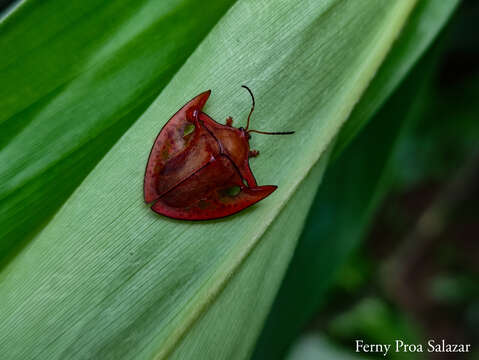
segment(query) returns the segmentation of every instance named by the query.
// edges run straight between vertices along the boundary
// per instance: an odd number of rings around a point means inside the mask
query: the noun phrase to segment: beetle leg
[[[259,151],[257,150],[250,150],[248,156],[251,157],[255,157],[259,155]]]
[[[231,116],[230,116],[226,118],[226,125],[231,127],[233,123],[233,120]]]

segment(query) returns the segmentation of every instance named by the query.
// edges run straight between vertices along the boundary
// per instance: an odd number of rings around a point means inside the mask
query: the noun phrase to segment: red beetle
[[[249,165],[249,158],[257,156],[259,151],[250,150],[249,141],[251,132],[275,135],[291,134],[294,132],[266,132],[249,129],[250,118],[255,104],[253,95],[249,87],[243,86],[249,91],[253,102],[247,121],[247,128],[236,128],[232,126],[232,117],[227,117],[225,125],[219,124],[202,111],[211,91],[209,90],[198,95],[181,108],[164,126],[157,137],[151,151],[146,169],[144,181],[144,198],[146,203],[153,203],[152,210],[168,217],[189,220],[203,220],[221,218],[238,212],[252,205],[270,195],[278,187],[273,185],[258,186]]]

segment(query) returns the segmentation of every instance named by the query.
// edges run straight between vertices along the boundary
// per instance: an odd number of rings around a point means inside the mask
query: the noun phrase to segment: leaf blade
[[[53,358],[67,355],[108,357],[121,354],[127,359],[138,353],[165,355],[182,345],[201,314],[215,305],[218,298],[209,294],[220,294],[230,275],[239,273],[271,223],[275,221],[327,150],[337,132],[381,62],[416,1],[372,2],[331,1],[322,3],[296,4],[284,1],[279,8],[270,4],[239,1],[200,46],[155,102],[105,157],[40,235],[12,261],[0,276],[0,303],[10,309],[16,302],[17,313],[4,315],[2,326],[7,329],[16,321],[17,326],[2,343],[9,352],[16,351],[27,357],[47,352]],[[234,218],[192,225],[155,216],[141,201],[141,184],[146,158],[159,126],[185,102],[181,93],[197,94],[208,84],[215,92],[205,109],[207,113],[237,114],[245,102],[232,96],[249,75],[257,98],[263,99],[255,118],[258,125],[272,117],[278,129],[296,127],[301,149],[301,158],[286,144],[270,137],[254,138],[254,144],[263,148],[261,167],[254,163],[256,175],[266,183],[277,182],[282,191]],[[60,338],[36,337],[48,319],[50,334],[62,334]],[[13,280],[23,278],[33,265],[35,272],[20,289]],[[301,201],[303,209],[297,209],[296,226],[306,214],[308,201]],[[319,77],[306,76],[305,83],[298,87],[297,74],[315,74]],[[253,344],[251,338],[243,347],[243,355],[250,351]],[[287,254],[281,257],[281,266],[285,268],[291,245]],[[272,302],[274,293],[269,291],[265,303]],[[229,51],[230,41],[238,41],[238,45]],[[264,53],[258,52],[258,43],[266,47]],[[280,285],[278,276],[271,289]],[[240,321],[238,330],[248,325]],[[312,189],[321,179],[314,178]],[[200,337],[192,344],[202,343]],[[218,59],[216,54],[228,55]]]
[[[392,52],[386,59],[377,75],[356,107],[338,136],[337,145],[332,156],[335,160],[368,121],[399,85],[401,81],[408,73],[421,56],[425,52],[441,29],[445,25],[460,2],[460,0],[439,3],[433,0],[420,1],[407,23],[404,31],[398,39]],[[408,56],[399,56],[404,52]]]
[[[9,253],[51,217],[71,193],[124,132],[143,112],[218,19],[234,0],[215,0],[204,7],[192,0],[163,2],[144,0],[136,2],[121,1],[106,3],[89,0],[84,2],[42,1],[25,1],[1,23],[0,49],[5,56],[1,56],[2,85],[0,92],[0,218],[0,263],[6,261]],[[208,14],[200,18],[190,16],[191,12],[196,12],[200,7]]]
[[[345,149],[327,171],[325,181],[320,187],[294,256],[257,345],[254,358],[282,358],[295,337],[321,304],[334,275],[349,253],[358,245],[381,198],[388,186],[390,152],[394,151],[396,142],[403,134],[408,122],[414,121],[421,112],[420,104],[426,90],[426,86],[438,56],[438,46],[425,56],[407,77],[405,81],[373,118],[372,124],[365,124],[379,104],[377,93],[381,88],[384,93],[379,98],[384,99],[397,82],[398,73],[391,77],[390,84],[383,81],[392,70],[406,73],[405,69],[413,63],[417,55],[417,46],[424,47],[423,38],[432,39],[441,26],[437,23],[430,27],[431,34],[424,33],[433,14],[444,13],[446,8],[450,15],[456,7],[456,3],[421,2],[397,43],[401,46],[393,48],[373,81],[340,133],[332,155],[337,156]],[[367,129],[351,142],[351,148],[346,148],[348,141],[340,142],[353,134],[348,132],[360,123]],[[418,43],[409,43],[417,32],[422,32]],[[448,20],[448,15],[437,18],[443,23]],[[443,8],[435,11],[429,14],[431,7]],[[391,64],[401,64],[397,69],[391,68]],[[287,309],[297,309],[293,314]],[[415,50],[403,52],[409,47]],[[348,128],[350,119],[354,124]],[[344,129],[348,133],[342,138]]]

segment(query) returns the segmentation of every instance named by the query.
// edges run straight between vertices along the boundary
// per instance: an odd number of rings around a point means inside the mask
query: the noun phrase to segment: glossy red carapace
[[[212,91],[207,91],[198,95],[181,108],[164,126],[157,137],[151,151],[147,165],[144,181],[144,198],[146,203],[153,203],[152,210],[168,217],[189,220],[204,220],[224,217],[240,211],[269,196],[277,187],[273,185],[258,186],[249,165],[249,158],[258,155],[257,151],[251,151],[249,146],[250,132],[269,134],[289,134],[293,132],[269,133],[256,130],[248,130],[250,117],[254,107],[254,100],[248,119],[248,124],[245,129],[232,127],[232,118],[227,118],[226,125],[219,124],[201,111]]]

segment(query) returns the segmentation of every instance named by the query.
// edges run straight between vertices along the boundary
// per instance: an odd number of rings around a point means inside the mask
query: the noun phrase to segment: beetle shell
[[[168,217],[189,220],[203,220],[219,218],[234,214],[252,205],[270,195],[277,187],[273,185],[258,186],[249,165],[249,135],[244,129],[220,124],[201,111],[212,92],[207,91],[198,95],[181,108],[162,128],[155,141],[149,156],[144,179],[144,198],[146,203],[154,203],[151,210]]]

